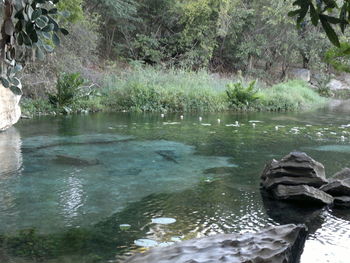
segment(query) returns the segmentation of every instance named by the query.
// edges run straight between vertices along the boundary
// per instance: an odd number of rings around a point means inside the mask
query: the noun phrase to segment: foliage
[[[266,89],[261,92],[261,107],[266,110],[275,111],[293,111],[311,108],[321,104],[325,102],[325,99],[320,96],[317,92],[309,88],[307,83],[299,80],[294,80],[275,85],[270,88]]]
[[[58,108],[63,107],[67,107],[71,104],[79,97],[81,92],[81,88],[84,83],[84,81],[81,77],[79,73],[68,74],[64,73],[63,74],[59,76],[57,83],[57,94],[50,94],[49,96],[49,100],[50,102],[53,106]]]
[[[337,0],[317,0],[315,5],[314,1],[306,0],[298,0],[293,3],[293,5],[298,6],[299,9],[289,12],[289,16],[297,16],[297,20],[298,26],[302,26],[306,17],[309,12],[311,21],[314,26],[317,26],[319,22],[320,22],[329,39],[335,46],[340,47],[340,43],[339,38],[333,26],[334,25],[338,25],[342,33],[344,33],[346,27],[348,26],[350,18],[350,0],[335,1]],[[335,9],[340,15],[334,15]]]
[[[349,62],[350,54],[350,44],[348,43],[341,43],[339,47],[333,47],[326,52],[324,58],[325,62],[331,65],[337,70],[341,72],[345,72],[350,73],[350,66]]]
[[[200,72],[196,73],[183,70],[175,70],[163,71],[154,69],[149,67],[138,68],[125,76],[112,76],[107,79],[104,90],[106,107],[112,110],[143,111],[159,111],[179,112],[202,111],[219,111],[227,109],[227,103],[223,92],[222,91],[225,84],[221,81],[217,81],[205,72]]]
[[[67,35],[69,31],[60,27],[55,19],[57,18],[58,10],[54,5],[59,3],[59,0],[50,1],[48,0],[18,0],[19,1],[4,0],[4,16],[1,30],[2,40],[0,47],[1,51],[1,82],[5,88],[10,88],[14,93],[19,95],[22,93],[20,80],[17,76],[17,73],[22,70],[22,63],[27,60],[26,55],[26,48],[29,47],[35,52],[37,58],[42,60],[45,56],[45,52],[52,52],[55,46],[60,45],[60,33]]]
[[[238,81],[240,82],[232,83],[227,85],[226,93],[231,107],[236,108],[250,108],[260,97],[255,87],[256,81],[251,81],[246,88],[242,82],[243,81]]]

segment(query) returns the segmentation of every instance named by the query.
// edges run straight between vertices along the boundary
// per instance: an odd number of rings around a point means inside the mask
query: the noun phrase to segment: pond
[[[153,114],[110,113],[55,117],[45,117],[22,121],[15,127],[0,135],[0,262],[120,262],[128,255],[145,250],[152,246],[164,246],[183,240],[221,233],[256,231],[267,226],[295,222],[308,224],[310,231],[301,259],[301,263],[318,262],[347,262],[347,255],[350,248],[350,210],[301,211],[288,206],[270,202],[261,196],[259,189],[260,175],[266,162],[274,158],[279,159],[292,151],[304,151],[326,166],[327,177],[345,167],[350,167],[350,117],[347,112],[323,109],[314,112],[300,113],[190,114],[181,118],[180,114],[165,115]]]

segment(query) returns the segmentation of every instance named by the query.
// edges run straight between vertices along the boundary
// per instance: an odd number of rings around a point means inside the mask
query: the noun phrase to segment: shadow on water
[[[325,208],[305,206],[302,206],[300,203],[298,204],[273,199],[265,190],[261,190],[261,194],[264,206],[267,214],[276,222],[282,225],[285,224],[304,224],[307,226],[309,234],[315,233],[321,227],[324,222],[324,218],[321,216]]]

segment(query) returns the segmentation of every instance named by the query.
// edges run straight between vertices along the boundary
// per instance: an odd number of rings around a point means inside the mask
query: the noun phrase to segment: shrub
[[[84,83],[84,80],[81,78],[79,73],[69,74],[64,73],[59,76],[56,87],[57,89],[57,94],[49,94],[49,100],[52,105],[57,108],[66,107],[72,104],[80,96],[80,91],[81,87]]]
[[[256,81],[251,81],[246,88],[241,80],[240,82],[232,83],[227,85],[226,94],[228,98],[228,101],[231,107],[236,108],[247,109],[251,107],[260,97],[259,93],[258,92],[255,87]]]
[[[273,86],[262,91],[261,96],[261,107],[267,110],[274,111],[292,111],[306,109],[314,107],[321,104],[325,102],[325,99],[321,97],[318,93],[310,88],[306,82],[298,80],[293,80],[287,82],[281,83]]]

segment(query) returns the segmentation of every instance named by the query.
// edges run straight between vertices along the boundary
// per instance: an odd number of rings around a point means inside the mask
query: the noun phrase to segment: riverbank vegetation
[[[48,99],[35,99],[23,98],[22,103],[22,109],[25,115],[56,114],[83,113],[101,111],[163,112],[190,112],[194,111],[209,112],[227,111],[231,110],[240,111],[292,111],[306,109],[322,104],[325,100],[315,91],[310,88],[307,83],[299,80],[292,80],[267,87],[255,80],[246,80],[239,76],[234,78],[222,77],[203,71],[197,72],[173,69],[163,70],[152,67],[141,67],[125,72],[116,72],[106,76],[100,86],[87,83],[83,85],[83,80],[77,75],[62,75],[58,81],[57,93],[50,95]],[[77,86],[77,78],[81,80]]]
[[[60,23],[71,31],[69,35],[61,39],[61,45],[45,59],[25,66],[22,77],[24,97],[21,105],[26,115],[102,111],[175,111],[180,112],[199,111],[250,110],[298,110],[311,107],[325,100],[316,94],[330,95],[325,85],[319,85],[321,79],[329,79],[335,72],[323,55],[332,47],[321,25],[315,26],[307,18],[301,26],[296,29],[295,18],[286,15],[293,7],[293,0],[258,0],[251,1],[201,0],[188,1],[172,0],[144,0],[140,1],[128,0],[105,1],[85,0],[61,0],[58,9],[70,11],[60,18]],[[53,102],[52,98],[59,97],[59,80],[64,75],[78,76],[85,81],[75,92],[67,105]],[[293,80],[291,71],[302,68],[310,71],[313,89],[308,89],[308,84]],[[248,100],[236,97],[248,95]],[[348,37],[344,35],[342,40],[347,41]],[[248,88],[254,80],[255,84]]]

